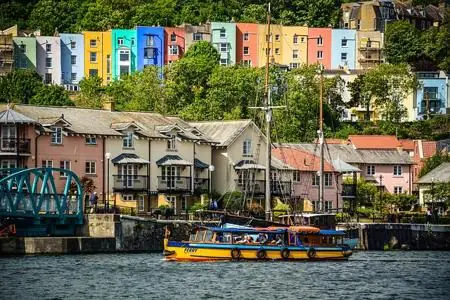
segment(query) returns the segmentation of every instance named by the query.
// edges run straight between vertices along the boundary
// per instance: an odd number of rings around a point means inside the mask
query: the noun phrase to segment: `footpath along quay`
[[[113,214],[89,214],[85,216],[85,222],[77,230],[77,236],[65,237],[8,237],[0,238],[0,255],[47,254],[71,254],[125,252],[159,252],[163,250],[163,238],[166,225],[170,228],[172,236],[175,240],[187,240],[192,227],[199,225],[209,225],[198,221],[176,220],[160,220]],[[416,250],[450,250],[450,225],[377,223],[370,224],[360,223],[341,224],[340,228],[348,228],[351,236],[359,238],[358,250],[380,250],[393,249]],[[211,222],[210,225],[217,225],[217,222]]]

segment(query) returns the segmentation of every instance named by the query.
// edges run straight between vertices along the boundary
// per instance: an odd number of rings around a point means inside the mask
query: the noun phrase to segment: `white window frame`
[[[227,53],[228,51],[228,44],[226,43],[220,43],[219,45],[219,49],[221,53]]]
[[[295,170],[294,172],[293,170],[293,182],[300,182],[301,180],[301,172],[299,170]]]
[[[193,32],[193,41],[199,41],[203,40],[203,33],[199,32],[195,32],[194,34]]]
[[[346,39],[342,39],[341,42],[341,47],[348,47],[348,40]]]
[[[403,187],[401,186],[395,186],[394,189],[394,194],[402,194],[403,192]]]
[[[90,42],[90,47],[92,48],[96,48],[97,46],[97,40],[93,39],[91,39]]]
[[[134,198],[132,194],[123,194],[122,197],[122,201],[131,201],[135,200],[132,198]]]
[[[298,35],[295,34],[293,37],[293,44],[298,44]]]
[[[227,38],[226,30],[224,29],[220,29],[219,36],[221,38]]]
[[[341,55],[341,61],[347,61],[348,60],[348,56],[347,52],[342,52]],[[345,59],[344,57],[345,55]]]
[[[90,175],[96,175],[96,161],[90,160],[89,160],[85,162],[85,174]]]
[[[60,162],[60,168],[63,169],[71,170],[71,161],[69,160],[63,160],[61,161]],[[67,177],[67,174],[66,173],[61,171],[60,173],[60,177]]]
[[[243,47],[243,55],[250,55],[249,47],[248,46],[244,46],[246,47]]]
[[[145,209],[145,195],[138,195],[138,210],[139,212],[143,212]]]
[[[71,65],[76,65],[77,61],[76,63],[77,60],[77,56],[75,55],[71,55]]]
[[[53,160],[42,160],[42,167],[47,168],[53,168]]]
[[[71,49],[75,49],[76,47],[76,41],[71,40],[70,43],[70,45]]]
[[[46,51],[47,53],[51,53],[52,51],[52,45],[48,43],[46,43]]]
[[[317,39],[317,46],[322,46],[323,44],[323,39],[320,35]]]
[[[244,33],[243,38],[244,41],[248,41],[249,39],[249,33],[245,32],[247,33]]]
[[[63,140],[62,127],[54,127],[52,128],[51,139],[51,144],[62,144],[63,142]]]
[[[172,42],[176,42],[177,38],[176,34],[174,33],[173,32],[170,36],[170,41]]]
[[[45,62],[45,67],[48,68],[52,68],[52,58],[50,57],[46,57]]]
[[[228,65],[228,59],[221,58],[220,61],[220,65]]]
[[[298,49],[294,49],[292,52],[292,58],[294,59],[298,59],[299,55],[299,51]]]
[[[331,211],[333,208],[333,201],[324,201],[324,210],[327,211]]]
[[[252,61],[250,60],[242,60],[242,65],[251,67],[252,65]]]
[[[120,46],[124,45],[124,39],[122,38],[118,38],[117,40],[117,44]]]
[[[86,136],[85,139],[85,143],[88,145],[97,145],[97,141],[96,137]]]
[[[126,149],[132,149],[134,144],[133,137],[133,132],[129,132],[125,134],[122,141],[122,147]]]
[[[317,59],[323,59],[323,51],[319,50],[318,52],[317,50]]]
[[[176,146],[176,137],[177,136],[173,135],[167,140],[167,148],[168,150],[172,150],[172,151],[177,149]]]
[[[367,165],[366,172],[367,170],[367,175],[370,176],[374,176],[376,173],[376,169],[375,165]]]
[[[71,80],[72,82],[77,80],[77,73],[71,73]]]
[[[252,156],[252,140],[250,139],[246,139],[243,141],[243,145],[242,152],[243,156],[249,157]]]
[[[91,51],[89,57],[91,63],[97,63],[97,52],[93,51]]]
[[[178,52],[178,45],[169,45],[169,55],[176,55],[180,54]]]
[[[130,50],[120,50],[119,53],[119,64],[122,65],[126,65],[130,64],[131,52]],[[121,55],[128,55],[128,59],[126,60],[121,60]]]
[[[402,176],[402,166],[400,165],[394,165],[393,168],[393,175],[396,176]]]
[[[333,186],[333,181],[332,183],[333,178],[333,174],[331,173],[324,173],[324,185],[325,187],[329,187]]]

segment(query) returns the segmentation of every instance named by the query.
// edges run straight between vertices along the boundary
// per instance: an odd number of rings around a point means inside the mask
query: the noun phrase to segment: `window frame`
[[[45,60],[45,67],[48,68],[52,68],[52,62],[53,62],[51,57],[46,57]]]
[[[169,55],[179,55],[179,50],[178,45],[169,45]]]
[[[402,194],[403,192],[403,187],[401,186],[394,186],[394,194]]]
[[[376,166],[374,165],[367,165],[366,168],[366,174],[369,176],[375,176],[376,172]]]
[[[243,49],[243,55],[250,55],[249,47],[248,46],[244,46]]]
[[[323,38],[320,36],[318,37],[316,42],[317,46],[323,46]]]
[[[226,29],[220,29],[219,34],[219,38],[224,39],[222,38],[227,38],[227,36]]]
[[[293,172],[293,182],[300,182],[301,180],[301,174],[300,170],[296,170],[294,171]]]
[[[86,136],[85,139],[85,144],[88,145],[97,145],[97,138],[95,137],[90,136]]]
[[[122,38],[118,38],[117,40],[117,44],[120,46],[123,46],[124,44],[124,38],[120,37]]]
[[[46,51],[47,53],[51,53],[52,51],[52,45],[50,43],[46,43]]]
[[[345,38],[341,40],[341,47],[348,47],[348,39],[345,39]]]
[[[76,41],[72,40],[70,42],[70,47],[71,49],[75,49],[76,47]]]
[[[51,144],[58,145],[64,144],[63,143],[63,138],[62,127],[56,126],[57,127],[52,127],[51,140]]]
[[[69,160],[61,160],[60,163],[60,168],[63,169],[71,170],[71,161]],[[68,175],[63,172],[61,170],[59,176],[64,178],[67,177],[67,176]],[[68,169],[67,167],[68,164]]]
[[[298,44],[298,35],[294,34],[293,37],[293,44]]]
[[[90,48],[96,48],[97,46],[97,40],[95,39],[90,39],[90,40],[89,44],[90,42]]]
[[[399,177],[403,176],[402,166],[400,165],[394,165],[393,168],[393,176]]]
[[[172,135],[167,141],[167,150],[168,150],[172,151],[177,150],[176,140],[176,136],[174,135]]]
[[[341,55],[341,61],[347,61],[348,59],[348,57],[347,52],[342,52]],[[345,59],[344,57],[345,55]]]
[[[92,63],[97,63],[98,59],[97,58],[97,52],[95,51],[91,51],[89,57],[89,62]],[[92,59],[95,58],[94,60]]]
[[[124,136],[122,140],[122,148],[127,149],[133,149],[134,144],[133,139],[133,132],[127,132]]]
[[[323,59],[323,51],[319,50],[317,52],[317,59]]]
[[[77,56],[75,55],[71,55],[71,65],[76,65],[77,63]]]
[[[199,32],[194,32],[193,35],[193,41],[199,41],[203,40],[203,33]]]
[[[41,166],[44,168],[53,168],[53,160],[42,160],[41,162]]]
[[[292,49],[292,58],[294,59],[298,59],[299,57],[299,51],[298,49],[294,49],[293,51]]]
[[[88,160],[86,161],[85,162],[85,174],[88,175],[96,175],[97,168],[96,167],[96,161],[94,160]]]
[[[247,138],[247,139],[244,140],[242,146],[242,155],[245,157],[251,157],[253,156],[252,147],[252,140]]]

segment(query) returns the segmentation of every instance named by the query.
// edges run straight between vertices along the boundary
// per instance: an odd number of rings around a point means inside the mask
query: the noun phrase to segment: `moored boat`
[[[189,241],[170,241],[167,233],[164,242],[164,255],[166,260],[183,261],[264,260],[346,260],[353,253],[348,245],[343,244],[344,232],[333,230],[321,230],[315,227],[303,226],[292,226],[291,227],[245,228],[200,227],[191,234]]]

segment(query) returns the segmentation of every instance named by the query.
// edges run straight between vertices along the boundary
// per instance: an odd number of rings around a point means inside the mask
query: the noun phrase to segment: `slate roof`
[[[111,160],[112,163],[115,164],[148,164],[151,162],[149,161],[144,159],[133,153],[123,153],[119,155]]]
[[[332,162],[334,169],[341,173],[346,172],[361,172],[361,170],[360,169],[349,164],[340,159],[336,159],[332,161]]]
[[[192,163],[181,158],[180,156],[176,155],[166,155],[159,160],[155,163],[159,166],[167,166],[171,165],[180,166],[192,166]]]
[[[443,163],[419,179],[418,183],[421,184],[431,184],[432,182],[436,183],[441,182],[448,182],[450,185],[450,162],[446,162],[448,163]]]
[[[7,106],[6,109],[0,112],[0,124],[33,124],[37,123],[36,121],[12,109]]]
[[[250,120],[235,120],[233,121],[217,121],[195,122],[189,122],[190,125],[198,129],[202,132],[212,140],[218,143],[217,146],[227,147],[232,144],[235,140],[247,127],[252,125],[254,123]]]
[[[201,169],[205,169],[209,167],[209,165],[196,158],[194,160],[194,164],[195,168]]]

